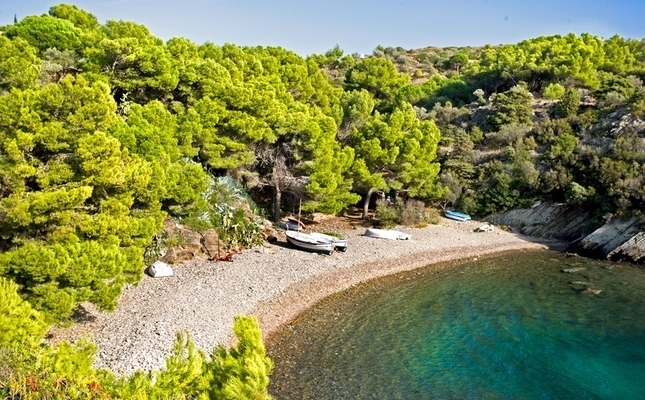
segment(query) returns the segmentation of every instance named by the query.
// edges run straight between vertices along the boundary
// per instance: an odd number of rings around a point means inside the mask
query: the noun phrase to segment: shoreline
[[[365,228],[345,230],[341,232],[349,238],[348,252],[336,252],[329,256],[297,250],[283,242],[247,250],[235,256],[233,262],[214,262],[195,260],[173,266],[175,276],[167,278],[152,278],[146,275],[138,285],[126,287],[114,312],[99,312],[90,304],[85,304],[78,322],[70,328],[52,328],[49,341],[68,339],[73,340],[84,334],[92,336],[98,348],[95,367],[110,368],[115,372],[129,374],[139,369],[145,370],[162,368],[178,331],[187,331],[197,346],[208,354],[219,344],[229,347],[236,341],[232,328],[234,315],[253,314],[259,319],[265,343],[269,343],[278,331],[292,321],[301,313],[329,295],[372,280],[433,265],[488,256],[510,251],[549,249],[545,242],[496,229],[492,232],[479,233],[473,232],[482,222],[459,222],[442,218],[440,224],[421,228],[394,228],[413,235],[410,241],[392,241],[361,236]]]
[[[301,282],[288,288],[284,293],[258,305],[251,314],[258,318],[262,331],[264,344],[268,347],[282,330],[298,319],[300,315],[326,298],[362,284],[368,284],[372,281],[420,269],[431,268],[435,271],[441,270],[457,263],[488,257],[494,257],[513,252],[545,250],[550,247],[538,243],[527,241],[527,246],[519,246],[515,244],[507,247],[503,246],[483,249],[474,247],[464,248],[451,248],[458,253],[458,256],[442,254],[440,250],[413,254],[414,260],[395,264],[388,260],[360,265],[349,271],[341,271],[315,277],[309,280]],[[227,347],[234,343],[234,338],[230,338]]]

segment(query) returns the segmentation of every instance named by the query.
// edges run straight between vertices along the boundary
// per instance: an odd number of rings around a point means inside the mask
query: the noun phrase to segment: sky
[[[513,43],[543,35],[575,33],[589,33],[606,38],[616,35],[640,40],[645,38],[645,0],[397,0],[393,1],[377,0],[163,0],[67,0],[66,4],[73,4],[95,15],[101,23],[111,19],[132,21],[146,25],[154,35],[166,40],[176,37],[185,37],[198,44],[208,41],[218,44],[231,43],[241,46],[278,46],[294,51],[303,56],[323,53],[337,45],[347,54],[370,54],[378,45],[415,49],[431,46],[475,46]],[[12,24],[15,14],[19,20],[29,15],[42,15],[61,1],[33,0],[0,0],[0,25]]]

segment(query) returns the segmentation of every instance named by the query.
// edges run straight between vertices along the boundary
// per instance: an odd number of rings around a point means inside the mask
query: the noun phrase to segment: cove
[[[476,261],[426,268],[373,281],[327,298],[305,312],[278,333],[267,346],[275,364],[270,391],[277,399],[618,399],[645,399],[645,270],[632,265],[569,257],[551,251],[512,253]]]

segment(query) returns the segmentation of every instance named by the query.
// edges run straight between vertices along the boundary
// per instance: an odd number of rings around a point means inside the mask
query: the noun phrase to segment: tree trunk
[[[370,188],[365,198],[365,200],[363,206],[363,212],[362,219],[367,219],[369,210],[369,206],[372,195],[375,191],[375,189],[371,188]]]
[[[277,173],[274,172],[274,179],[273,186],[274,184],[273,197],[273,215],[274,223],[279,223],[280,219],[281,200],[282,190],[281,192],[280,181],[277,177]]]

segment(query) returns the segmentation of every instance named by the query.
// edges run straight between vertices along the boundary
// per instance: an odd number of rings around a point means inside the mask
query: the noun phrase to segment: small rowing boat
[[[306,227],[304,223],[303,223],[299,220],[295,218],[289,217],[287,221],[283,221],[279,223],[279,227],[288,231],[290,230],[295,231],[303,231]]]
[[[332,241],[335,249],[343,252],[347,250],[348,241],[346,237],[340,238],[334,236],[316,232],[312,232],[308,234],[316,238],[320,238],[320,239]]]
[[[394,230],[388,230],[372,228],[369,228],[365,230],[364,236],[394,240],[410,240],[411,235],[406,233]]]
[[[312,236],[311,234],[304,233],[292,230],[287,230],[285,233],[288,244],[289,243],[296,247],[307,250],[314,251],[325,252],[329,254],[333,252],[335,245],[333,241],[324,238]]]
[[[455,211],[456,210],[449,210],[445,211],[445,216],[448,218],[455,220],[464,222],[466,221],[470,221],[471,219],[470,215]]]

